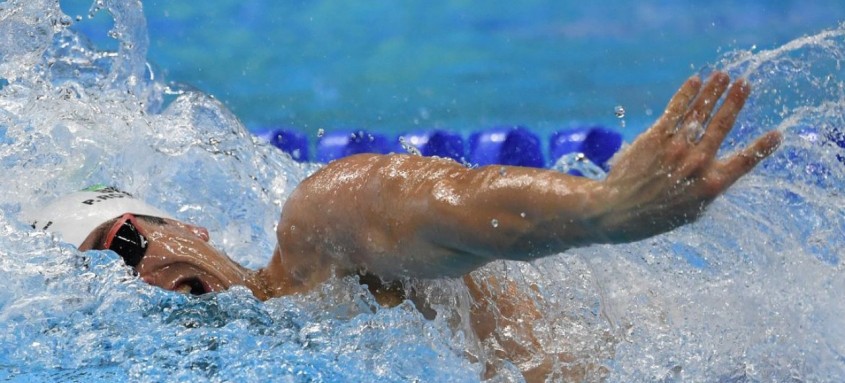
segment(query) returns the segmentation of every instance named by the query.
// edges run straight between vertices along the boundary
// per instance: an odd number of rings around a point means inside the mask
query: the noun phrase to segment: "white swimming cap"
[[[95,228],[107,221],[128,213],[153,216],[173,219],[170,215],[140,200],[136,199],[129,193],[110,187],[97,186],[62,197],[41,209],[25,215],[25,219],[32,224],[33,228],[44,230],[58,234],[66,242],[79,246]]]

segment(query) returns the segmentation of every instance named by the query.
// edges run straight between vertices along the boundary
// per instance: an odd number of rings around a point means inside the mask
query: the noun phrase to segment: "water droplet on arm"
[[[491,220],[491,224],[493,228],[497,228],[499,224],[499,221],[495,218]]]

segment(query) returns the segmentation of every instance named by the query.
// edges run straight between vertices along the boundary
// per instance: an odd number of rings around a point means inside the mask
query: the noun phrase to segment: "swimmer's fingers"
[[[727,88],[730,82],[729,76],[723,72],[715,72],[705,84],[687,112],[682,124],[696,123],[700,126],[704,124],[710,117],[710,115],[718,101]]]
[[[697,146],[698,149],[714,157],[726,136],[732,128],[738,115],[750,93],[750,85],[743,79],[739,79],[731,86],[723,103],[710,122],[705,132]]]
[[[727,188],[731,185],[738,179],[754,168],[757,164],[776,150],[782,141],[782,136],[780,132],[776,131],[771,131],[758,138],[755,142],[738,153],[721,162],[718,166],[718,173],[722,175],[723,188]]]
[[[654,133],[658,134],[663,137],[668,137],[674,134],[677,126],[681,120],[686,115],[691,103],[698,93],[701,87],[701,79],[697,76],[693,76],[686,81],[671,99],[662,117],[654,127]]]

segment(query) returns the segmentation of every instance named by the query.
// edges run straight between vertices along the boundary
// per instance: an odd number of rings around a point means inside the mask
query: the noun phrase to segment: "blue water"
[[[529,2],[510,8],[502,4],[480,7],[464,2],[357,6],[330,1],[299,3],[146,4],[109,0],[88,20],[88,2],[4,1],[0,8],[0,180],[0,379],[19,381],[189,381],[479,381],[485,363],[500,365],[502,382],[518,379],[513,365],[496,357],[495,344],[480,343],[468,329],[468,292],[458,280],[408,281],[428,296],[440,315],[428,321],[409,303],[385,310],[352,278],[331,281],[312,293],[257,302],[243,288],[198,299],[164,291],[139,282],[110,251],[82,253],[18,220],[20,212],[92,183],[113,183],[187,220],[207,226],[216,245],[250,268],[265,265],[273,247],[273,227],[283,203],[295,186],[320,165],[298,164],[250,135],[248,129],[287,124],[312,132],[349,125],[393,132],[417,123],[469,130],[490,124],[522,123],[542,133],[579,120],[618,126],[614,106],[627,108],[625,134],[634,136],[689,73],[720,68],[748,78],[756,90],[722,150],[731,151],[767,129],[780,129],[786,137],[782,150],[715,203],[699,222],[653,239],[629,245],[588,247],[530,263],[496,262],[474,273],[512,282],[516,293],[530,297],[545,315],[532,324],[542,353],[567,353],[573,366],[589,369],[587,380],[630,381],[842,381],[845,377],[845,305],[837,293],[845,289],[842,260],[845,229],[842,67],[845,39],[840,3],[756,2],[690,3],[621,2],[597,8]],[[106,35],[114,18],[114,43]]]
[[[604,1],[597,3],[566,1],[486,1],[483,7],[473,2],[417,0],[364,5],[336,0],[311,1],[265,1],[217,0],[201,7],[190,1],[145,1],[144,6],[149,25],[150,45],[148,57],[169,80],[193,85],[222,101],[252,130],[273,127],[292,127],[315,135],[318,129],[362,128],[385,133],[396,133],[416,128],[439,127],[464,132],[500,124],[523,124],[543,135],[568,124],[599,123],[619,127],[613,108],[620,104],[627,110],[627,136],[632,137],[650,123],[680,83],[693,72],[716,61],[721,54],[732,49],[771,49],[798,37],[832,27],[845,18],[845,6],[839,1],[711,1],[704,5],[694,1]],[[84,31],[102,46],[116,45],[104,32],[111,19],[103,12],[93,20],[72,26]],[[69,15],[87,16],[91,1],[64,1],[63,7]]]

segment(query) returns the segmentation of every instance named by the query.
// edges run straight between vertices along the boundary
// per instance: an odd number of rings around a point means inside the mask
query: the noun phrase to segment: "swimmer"
[[[616,157],[606,180],[598,181],[535,168],[492,166],[470,169],[451,160],[408,155],[358,155],[331,162],[299,185],[285,203],[276,232],[278,242],[268,266],[256,271],[244,268],[213,247],[206,229],[173,219],[170,215],[114,189],[80,192],[61,199],[32,217],[36,227],[50,229],[81,249],[113,249],[145,282],[170,290],[196,294],[221,291],[237,284],[247,287],[261,300],[309,291],[334,276],[357,275],[379,287],[372,290],[382,302],[391,290],[389,282],[403,278],[461,277],[496,259],[527,261],[592,244],[633,242],[669,231],[700,218],[707,205],[776,149],[782,138],[776,130],[763,135],[746,148],[721,160],[716,154],[751,91],[748,83],[742,79],[731,84],[728,75],[717,71],[705,84],[696,76],[687,80],[669,102],[666,110],[656,123]],[[491,309],[486,303],[474,307],[478,337],[491,336],[484,312]],[[510,305],[522,305],[517,297],[481,297],[477,283],[465,278],[475,300],[508,300]],[[522,371],[529,380],[544,376],[546,369],[535,366]],[[521,350],[505,350],[509,357],[518,358]],[[726,92],[719,109],[714,108]]]

